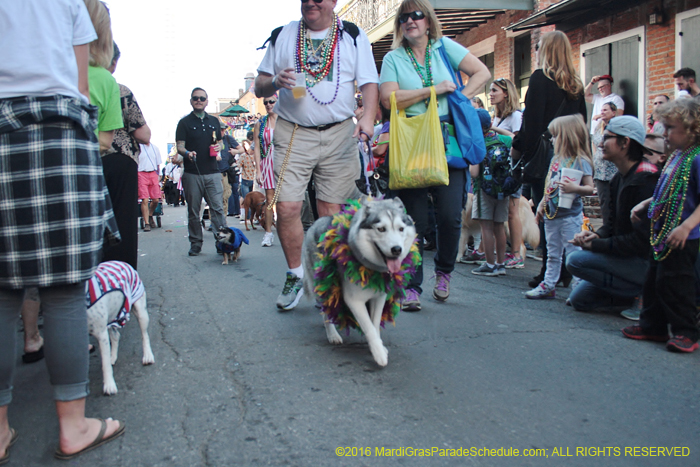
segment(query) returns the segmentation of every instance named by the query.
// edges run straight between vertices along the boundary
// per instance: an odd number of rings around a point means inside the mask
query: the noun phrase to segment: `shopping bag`
[[[445,147],[440,125],[435,89],[431,86],[431,95],[427,110],[424,114],[408,118],[403,110],[397,111],[395,93],[391,94],[391,108],[389,148],[389,164],[390,168],[389,181],[389,188],[393,190],[419,188],[449,184],[449,175],[445,152]]]
[[[449,60],[443,44],[439,49],[443,62],[449,71],[456,86],[456,90],[447,95],[448,106],[455,130],[456,136],[464,161],[460,161],[456,158],[449,159],[450,167],[457,168],[465,168],[469,165],[478,165],[485,157],[486,149],[480,121],[476,111],[471,104],[471,100],[462,93],[464,87],[460,72],[455,73]]]

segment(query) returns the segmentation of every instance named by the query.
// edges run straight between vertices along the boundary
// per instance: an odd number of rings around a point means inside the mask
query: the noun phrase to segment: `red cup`
[[[210,145],[210,155],[211,157],[215,157],[219,155],[219,146],[217,145]]]

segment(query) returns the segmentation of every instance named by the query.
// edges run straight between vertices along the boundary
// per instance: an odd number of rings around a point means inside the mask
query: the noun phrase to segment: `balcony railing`
[[[341,9],[340,15],[341,19],[355,23],[365,31],[369,33],[374,28],[381,24],[395,13],[402,1],[403,0],[355,0],[350,3]]]

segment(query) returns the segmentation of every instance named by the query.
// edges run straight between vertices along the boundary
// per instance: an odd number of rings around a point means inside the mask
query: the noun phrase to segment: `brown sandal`
[[[11,436],[11,438],[10,442],[5,451],[5,455],[4,456],[0,458],[0,465],[3,465],[9,462],[10,454],[10,449],[17,440],[18,438],[18,434],[15,429],[10,428]]]
[[[83,449],[72,454],[66,454],[61,451],[60,447],[54,452],[54,457],[59,460],[71,460],[86,452],[90,451],[107,443],[115,439],[124,434],[125,430],[125,424],[119,420],[119,427],[113,434],[107,437],[104,437],[107,427],[105,420],[100,419],[101,425],[100,431],[94,441],[89,445]]]

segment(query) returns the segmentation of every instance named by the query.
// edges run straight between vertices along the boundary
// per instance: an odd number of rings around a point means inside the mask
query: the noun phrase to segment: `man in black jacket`
[[[611,210],[598,232],[582,232],[576,235],[572,242],[584,249],[568,255],[566,265],[569,271],[582,280],[569,296],[572,306],[579,311],[591,311],[598,308],[612,305],[614,297],[632,298],[637,297],[639,303],[647,269],[650,244],[649,239],[649,219],[645,218],[637,224],[631,224],[630,211],[640,202],[652,196],[659,174],[658,167],[644,160],[645,129],[637,118],[629,116],[619,116],[610,120],[603,137],[603,158],[612,162],[619,171],[611,181]]]

